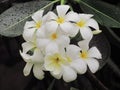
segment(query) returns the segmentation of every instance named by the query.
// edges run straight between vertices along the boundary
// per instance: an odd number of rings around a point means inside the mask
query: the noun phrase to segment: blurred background
[[[27,77],[26,78],[23,74],[23,70],[25,63],[19,54],[19,50],[21,49],[21,45],[24,41],[22,37],[23,36],[14,37],[14,38],[2,36],[0,36],[0,90],[47,90],[47,88],[52,81],[52,79],[47,79],[51,76],[46,77],[45,79],[41,81],[34,78],[32,74],[32,73]],[[120,49],[120,29],[112,28],[112,31],[109,31],[104,29],[103,31],[104,37],[108,42],[110,46],[111,51],[110,54],[110,58],[108,58],[108,61],[103,68],[96,73],[95,74],[96,77],[92,76],[89,77],[88,75],[82,75],[78,77],[78,85],[75,86],[81,88],[78,90],[102,90],[100,86],[98,85],[100,81],[104,86],[108,88],[108,90],[120,90]],[[21,3],[30,1],[32,0],[0,0],[0,13],[4,12],[6,10],[11,7],[14,3]],[[53,88],[55,90],[68,90],[67,84],[60,80],[56,80],[56,82]],[[120,0],[101,0],[103,1],[116,6],[120,7]],[[72,86],[76,85],[75,84],[74,81],[73,83],[68,84]],[[96,81],[90,79],[91,77],[95,79]],[[101,28],[105,28],[103,27],[101,26]],[[99,42],[102,43],[102,42],[103,41]],[[96,79],[97,77],[97,81]],[[103,90],[105,90],[104,88]]]

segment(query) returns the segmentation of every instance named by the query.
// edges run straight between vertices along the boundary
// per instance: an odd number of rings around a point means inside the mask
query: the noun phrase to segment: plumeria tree
[[[53,79],[51,83],[49,83],[48,90],[53,90],[55,82],[62,80],[62,83],[65,84],[68,90],[79,90],[78,80],[80,76],[86,76],[86,74],[88,78],[91,78],[101,90],[108,90],[108,88],[103,85],[95,76],[94,74],[100,70],[106,63],[110,55],[110,48],[109,44],[104,36],[103,26],[110,30],[113,28],[120,28],[120,20],[117,19],[118,15],[116,14],[110,14],[115,7],[99,0],[100,1],[90,0],[50,0],[52,1],[44,0],[38,0],[15,5],[1,14],[0,17],[0,28],[1,26],[0,35],[8,37],[13,37],[22,36],[24,41],[21,45],[21,49],[19,49],[19,53],[25,63],[23,70],[24,76],[28,77],[32,73],[37,80],[44,81],[45,78],[49,79]],[[106,12],[102,8],[111,8],[110,12]],[[72,86],[68,84],[74,83]],[[116,10],[120,11],[118,7]]]

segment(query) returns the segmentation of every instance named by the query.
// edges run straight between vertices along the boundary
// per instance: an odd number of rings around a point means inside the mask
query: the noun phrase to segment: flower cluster
[[[99,63],[97,59],[101,59],[102,57],[100,51],[94,46],[90,48],[89,47],[89,43],[95,33],[100,33],[99,27],[97,22],[91,17],[94,15],[88,14],[81,14],[69,10],[70,7],[67,5],[58,5],[56,8],[57,13],[56,14],[52,11],[50,11],[46,14],[44,14],[44,10],[42,10],[35,12],[32,16],[33,21],[27,21],[25,24],[23,33],[23,37],[25,41],[22,45],[23,50],[19,52],[26,63],[26,64],[23,71],[25,76],[28,76],[32,70],[35,77],[40,80],[44,78],[45,71],[49,71],[51,75],[57,79],[61,79],[62,77],[65,82],[70,82],[76,79],[77,78],[77,74],[84,74],[87,70],[87,66],[93,74],[94,73],[99,69]],[[83,39],[83,40],[78,41],[76,46],[74,43],[71,43],[71,38],[74,38],[77,34],[81,35]]]

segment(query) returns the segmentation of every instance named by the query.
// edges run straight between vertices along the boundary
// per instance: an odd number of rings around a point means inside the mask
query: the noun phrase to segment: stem
[[[53,80],[49,86],[47,90],[52,90],[55,82],[55,79],[53,79]]]
[[[102,82],[96,78],[96,76],[91,73],[89,69],[86,74],[85,74],[88,79],[95,85],[97,85],[95,86],[101,90],[110,90],[108,88],[104,86]]]
[[[64,5],[65,4],[65,0],[61,0],[61,5]]]

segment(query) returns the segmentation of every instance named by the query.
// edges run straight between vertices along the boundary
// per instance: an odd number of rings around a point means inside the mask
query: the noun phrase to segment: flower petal
[[[37,38],[45,38],[46,36],[45,27],[43,25],[41,28],[36,31],[36,34]]]
[[[85,60],[88,65],[89,68],[92,73],[95,73],[99,68],[99,62],[95,59],[88,59],[90,60]]]
[[[70,11],[70,13],[69,11],[65,17],[65,21],[70,21],[75,22],[79,21],[79,19],[78,14],[72,11]]]
[[[86,27],[82,28],[80,28],[80,32],[84,40],[85,39],[92,39],[93,35],[93,34],[90,28]]]
[[[26,63],[26,64],[23,70],[24,75],[27,76],[29,75],[33,65],[32,63]]]
[[[56,7],[57,11],[59,17],[64,17],[70,7],[71,6],[65,5],[59,5]]]
[[[35,38],[35,33],[36,29],[34,28],[30,28],[32,29],[25,29],[23,32],[23,38],[27,41],[34,41],[36,37]]]
[[[32,19],[36,22],[38,22],[42,20],[42,17],[44,10],[40,10],[36,12],[32,15]]]
[[[89,26],[97,30],[99,30],[99,26],[96,20],[92,19],[89,19],[86,24],[86,26]]]
[[[89,44],[90,40],[88,39],[84,40],[78,42],[79,47],[83,50],[87,50],[86,51],[89,49]]]
[[[66,48],[66,52],[69,57],[71,57],[71,59],[75,59],[79,57],[78,53],[80,52],[80,48],[78,46],[74,45],[70,45]]]
[[[40,80],[42,80],[44,77],[44,72],[42,70],[42,66],[38,64],[35,64],[33,68],[33,73],[36,78]]]
[[[71,68],[67,66],[64,66],[63,71],[63,80],[66,82],[70,82],[76,79],[77,77],[77,73]]]
[[[30,42],[26,42],[22,43],[23,52],[26,53],[30,50],[35,47],[35,44]]]
[[[76,30],[74,30],[74,25],[68,22],[64,22],[63,24],[60,24],[60,26],[62,30],[65,34],[73,37],[74,36],[79,32]]]
[[[87,66],[85,62],[83,60],[77,59],[78,60],[73,60],[73,63],[72,61],[71,65],[73,68],[74,69],[79,73],[77,74],[84,74],[87,70]]]
[[[46,54],[52,54],[50,53],[54,54],[52,53],[58,53],[59,52],[59,48],[57,44],[56,43],[52,43],[52,42],[48,44],[45,51],[46,51]]]
[[[56,41],[58,44],[59,45],[62,47],[64,47],[68,46],[70,42],[70,38],[64,35],[60,36]]]
[[[60,79],[62,77],[62,73],[58,74],[54,74],[53,72],[50,72],[53,77],[57,79]]]
[[[23,54],[20,50],[20,54],[25,62],[31,62],[30,59],[30,55],[27,54],[23,52]]]
[[[41,49],[45,49],[48,44],[50,41],[51,40],[49,40],[45,38],[46,39],[42,38],[44,39],[38,38],[37,41],[37,47],[39,47]]]
[[[49,32],[56,32],[56,31],[58,27],[58,23],[55,21],[49,21],[51,22],[47,22],[45,26],[46,26],[46,31]]]
[[[25,24],[24,29],[36,28],[35,27],[35,22],[33,21],[27,21]]]
[[[48,22],[50,20],[56,20],[57,19],[57,15],[53,12],[50,11],[46,14],[48,15],[47,18]]]
[[[88,53],[89,57],[98,58],[96,59],[101,59],[102,57],[101,53],[100,52],[96,47],[93,47],[89,49]]]
[[[90,19],[90,18],[94,16],[91,14],[79,14],[79,18],[82,20],[86,21]]]
[[[34,51],[34,53],[31,57],[31,61],[34,63],[42,63],[44,59],[43,60],[43,55],[39,49],[37,47]]]

